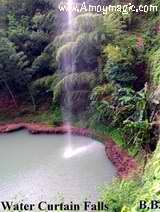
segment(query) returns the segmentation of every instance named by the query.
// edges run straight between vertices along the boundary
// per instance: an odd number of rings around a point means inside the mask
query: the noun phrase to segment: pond
[[[27,131],[24,130],[12,133],[0,135],[0,200],[3,201],[12,200],[21,201],[22,199],[34,202],[45,200],[55,201],[59,198],[63,198],[68,201],[80,201],[85,199],[94,200],[98,197],[98,187],[103,185],[105,183],[110,183],[115,175],[116,177],[116,172],[115,168],[106,156],[105,153],[105,148],[103,144],[92,139],[80,136],[54,135],[30,135]]]

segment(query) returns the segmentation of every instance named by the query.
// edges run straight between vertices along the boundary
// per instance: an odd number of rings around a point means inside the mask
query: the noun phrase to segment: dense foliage
[[[115,129],[120,129],[126,142],[122,146],[129,148],[132,146],[136,147],[137,151],[142,148],[148,149],[151,121],[156,120],[150,108],[150,104],[155,107],[153,102],[150,102],[150,82],[156,86],[159,84],[159,45],[158,22],[159,14],[152,14],[151,18],[147,14],[136,16],[134,13],[126,15],[119,13],[109,13],[104,16],[90,13],[75,15],[72,26],[72,29],[67,27],[67,14],[62,14],[57,10],[58,6],[58,1],[53,2],[49,0],[27,1],[11,0],[1,1],[1,9],[3,12],[0,16],[1,23],[0,44],[0,85],[2,93],[7,92],[16,106],[20,95],[25,100],[32,102],[35,111],[39,103],[39,97],[45,96],[53,100],[51,106],[54,114],[54,108],[61,108],[63,113],[67,109],[72,115],[72,121],[85,122],[85,126],[95,128],[98,124]],[[144,24],[145,28],[140,29],[140,23]]]
[[[14,105],[15,115],[19,114],[22,119],[27,115],[31,104],[33,108],[29,113],[28,121],[46,122],[51,124],[58,125],[68,121],[77,126],[91,128],[106,136],[110,135],[113,139],[133,156],[146,155],[155,149],[159,137],[160,103],[160,16],[159,12],[146,14],[140,14],[130,13],[126,15],[112,12],[105,15],[90,13],[74,14],[72,28],[68,26],[67,13],[61,14],[57,9],[59,0],[0,0],[0,98],[8,95]],[[141,199],[154,200],[159,198],[159,155],[160,149],[159,144],[153,157],[145,169],[144,176],[138,173],[136,177],[130,180],[117,180],[110,186],[103,187],[101,199],[109,205],[109,212],[138,212],[138,204]],[[14,121],[12,115],[6,118],[8,108],[3,112],[0,107],[0,121]],[[124,1],[92,0],[86,2],[98,4],[124,3]],[[153,4],[160,7],[160,0],[137,1],[133,4]],[[19,113],[19,104],[23,109]]]
[[[46,0],[34,1],[16,1],[9,0],[5,1],[1,1],[1,9],[3,10],[3,14],[1,14],[1,24],[2,22],[0,41],[0,62],[1,76],[0,85],[3,93],[7,91],[9,92],[15,104],[16,104],[16,97],[20,95],[20,92],[25,98],[29,93],[30,98],[34,104],[35,108],[35,101],[33,96],[33,92],[31,88],[31,85],[34,80],[42,76],[47,75],[55,71],[54,66],[54,57],[49,53],[54,53],[49,49],[53,49],[50,45],[53,39],[56,27],[55,20],[54,6],[51,2]]]
[[[131,154],[135,156],[142,152],[148,153],[155,148],[157,142],[155,134],[157,133],[157,123],[159,120],[160,98],[160,91],[159,87],[160,79],[160,13],[138,14],[130,13],[126,15],[119,13],[115,13],[111,12],[103,16],[95,13],[74,14],[73,24],[71,28],[68,27],[67,20],[67,14],[62,14],[56,9],[59,1],[45,0],[0,0],[0,98],[9,95],[16,108],[16,115],[19,104],[19,100],[28,106],[28,103],[33,105],[34,113],[32,109],[30,121],[33,121],[37,110],[42,106],[42,110],[39,111],[37,120],[43,121],[47,119],[49,123],[57,125],[62,124],[63,121],[68,121],[77,126],[92,128],[103,134],[112,136],[117,143],[127,150]],[[157,190],[159,171],[155,166],[158,162],[159,146],[151,162],[146,169],[144,177],[140,177],[138,182],[134,180],[128,181],[116,181],[111,187],[103,189],[102,195],[102,199],[111,205],[111,212],[125,212],[138,211],[136,204],[141,196],[152,200],[153,196],[157,198],[159,194]],[[160,6],[159,0],[148,0],[147,4],[155,4]],[[147,2],[145,1],[132,1],[136,4]],[[124,1],[110,1],[112,3],[124,3]],[[95,1],[105,3],[109,1],[105,1]],[[49,104],[49,107],[45,108],[45,104]],[[146,188],[150,189],[146,194]],[[65,114],[69,114],[67,118]]]
[[[144,174],[142,177],[137,175],[137,176],[134,180],[132,179],[124,180],[120,181],[120,180],[116,181],[110,186],[108,188],[108,185],[102,189],[102,195],[101,200],[102,200],[107,204],[110,206],[109,212],[137,212],[144,211],[142,212],[157,210],[155,209],[140,209],[139,205],[141,200],[145,200],[148,204],[151,200],[158,200],[159,198],[159,188],[160,164],[160,145],[158,145],[156,150],[152,158],[145,168]]]

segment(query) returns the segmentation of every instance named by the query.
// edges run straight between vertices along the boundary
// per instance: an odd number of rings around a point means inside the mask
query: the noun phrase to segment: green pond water
[[[68,201],[80,201],[85,199],[94,200],[98,197],[99,186],[101,186],[105,183],[110,183],[115,175],[116,177],[116,172],[115,168],[105,155],[105,148],[103,144],[92,139],[79,136],[57,135],[32,135],[24,130],[22,131],[0,135],[0,201],[14,200],[19,201],[23,200],[26,201],[35,202],[43,200],[50,201],[55,201],[62,197]]]

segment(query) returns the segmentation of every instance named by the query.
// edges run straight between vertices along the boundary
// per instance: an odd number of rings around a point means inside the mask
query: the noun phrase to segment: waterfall
[[[69,89],[67,82],[65,85],[65,100],[66,98],[65,106],[67,109],[65,113],[64,114],[64,120],[65,124],[67,121],[68,125],[68,132],[70,127],[70,123],[72,123],[72,98],[70,90],[70,87]],[[73,0],[68,0],[68,18],[67,31],[71,33],[72,36],[73,30],[73,14],[72,12]],[[69,60],[68,56],[65,60],[64,64],[65,65],[63,66],[68,68],[64,69],[65,74],[66,76],[69,72],[69,74],[73,74],[74,72],[73,62],[73,58],[70,58]]]
[[[73,6],[73,0],[68,0],[68,26],[69,30],[72,30],[73,18],[72,8]]]
[[[73,155],[72,143],[71,132],[72,114],[72,97],[69,89],[67,84],[66,83],[65,88],[66,104],[68,105],[65,105],[67,109],[67,111],[65,111],[63,115],[63,119],[65,123],[68,131],[67,136],[66,135],[67,144],[64,155],[67,155],[69,157],[72,153]],[[67,29],[72,35],[73,27],[73,14],[72,12],[73,0],[68,0],[68,29]],[[66,64],[63,64],[70,68],[69,73],[73,74],[74,70],[72,62],[72,57],[70,61],[65,60]],[[67,71],[66,75],[68,73],[68,69]],[[72,64],[69,64],[70,63]]]

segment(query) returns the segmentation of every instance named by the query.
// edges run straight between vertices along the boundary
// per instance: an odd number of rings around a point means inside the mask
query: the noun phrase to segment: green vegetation
[[[0,124],[17,120],[29,122],[44,123],[55,126],[63,124],[65,114],[69,114],[66,121],[75,126],[90,128],[106,136],[111,136],[119,146],[127,150],[129,154],[135,157],[146,155],[154,151],[157,143],[157,130],[159,121],[160,97],[159,99],[160,67],[160,13],[138,14],[133,13],[126,15],[119,13],[109,13],[105,15],[91,14],[90,13],[75,15],[73,22],[72,31],[67,28],[67,14],[61,14],[57,10],[58,1],[44,0],[0,0],[0,23]],[[111,187],[102,189],[102,199],[112,205],[111,212],[127,212],[138,211],[136,204],[142,196],[147,199],[158,198],[157,186],[159,182],[158,156],[160,151],[158,146],[153,158],[146,168],[144,176],[138,176],[138,180],[120,181],[115,181]],[[159,0],[150,0],[146,3],[160,5]],[[144,3],[144,1],[132,1],[136,4]],[[112,3],[122,3],[125,1],[113,1]],[[3,100],[9,98],[8,102]]]
[[[3,20],[2,34],[0,38],[0,70],[1,74],[0,83],[2,93],[7,93],[11,98],[13,103],[17,108],[19,99],[33,105],[33,112],[39,109],[40,99],[46,98],[53,99],[48,108],[61,108],[62,112],[50,109],[49,113],[53,113],[53,119],[52,123],[62,124],[62,115],[67,110],[71,112],[73,124],[77,122],[83,122],[86,127],[97,128],[98,125],[111,128],[121,132],[123,139],[123,147],[129,149],[137,149],[136,153],[145,147],[149,142],[150,121],[149,112],[149,87],[145,86],[147,73],[146,62],[146,58],[150,56],[153,79],[154,82],[158,75],[156,69],[157,59],[152,55],[156,54],[145,50],[142,45],[149,45],[149,41],[143,39],[141,46],[138,46],[138,38],[135,32],[138,27],[138,20],[135,24],[134,18],[134,14],[125,16],[119,13],[109,13],[103,16],[95,14],[81,14],[75,17],[73,22],[72,31],[64,27],[59,27],[59,22],[65,22],[57,10],[57,2],[53,3],[48,0],[43,0],[35,2],[31,0],[27,2],[15,0],[9,0],[0,2],[4,12],[2,20]],[[140,80],[139,78],[140,66],[145,66]],[[147,34],[152,33],[148,25]],[[146,37],[144,32],[140,37]],[[148,18],[144,16],[143,21]],[[134,29],[131,28],[134,22]],[[130,29],[134,31],[130,34]]]
[[[159,187],[160,165],[160,145],[158,145],[156,150],[153,156],[146,166],[143,176],[137,175],[135,179],[121,180],[115,181],[112,185],[108,187],[108,184],[104,189],[103,187],[101,200],[102,200],[110,206],[109,212],[138,212],[142,211],[144,212],[148,211],[150,212],[154,209],[150,210],[146,209],[141,209],[139,208],[140,200],[144,200],[148,202],[148,203],[152,200],[158,200],[160,195],[159,191]]]

